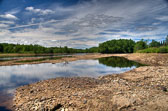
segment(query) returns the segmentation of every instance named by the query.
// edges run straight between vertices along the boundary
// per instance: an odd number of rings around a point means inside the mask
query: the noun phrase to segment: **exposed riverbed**
[[[143,63],[151,65],[149,66],[145,66],[134,69],[130,71],[125,72],[125,73],[102,76],[98,78],[82,77],[60,78],[52,79],[39,82],[18,88],[14,99],[14,103],[16,110],[20,111],[21,110],[55,110],[80,111],[107,111],[116,110],[131,111],[135,110],[140,111],[144,110],[145,111],[167,111],[168,109],[168,65],[168,54],[126,54],[122,55],[119,54],[114,56],[120,56]],[[97,56],[101,57],[105,55],[97,55]],[[85,57],[81,56],[77,59]],[[96,58],[96,54],[94,57]]]
[[[64,60],[63,62],[59,63],[44,63],[38,64],[39,61],[35,61],[38,63],[34,64],[34,60],[39,60],[42,56],[40,56],[34,57],[33,61],[31,60],[23,60],[28,58],[30,57],[12,57],[10,58],[11,60],[16,59],[22,59],[22,61],[20,60],[24,64],[8,66],[0,66],[1,73],[0,74],[0,103],[1,108],[0,109],[7,107],[9,107],[8,104],[11,103],[12,97],[14,92],[16,88],[21,86],[37,82],[43,80],[45,80],[58,77],[90,77],[95,78],[109,74],[111,74],[122,73],[133,69],[137,67],[142,66],[143,65],[126,59],[121,57],[107,57],[96,59],[92,59],[82,60],[82,59],[74,61],[67,61],[73,57],[65,55],[67,56],[61,56],[57,61],[61,59],[62,59]],[[52,59],[52,62],[53,62],[53,58],[55,58],[55,56],[47,57],[49,56],[44,56],[46,58]],[[78,55],[75,57],[83,56],[87,56],[85,55]],[[9,60],[9,58],[3,58],[3,60]],[[46,61],[43,58],[42,61]],[[68,60],[66,60],[63,59],[67,59]],[[7,106],[4,105],[7,104]],[[28,64],[25,63],[30,63]]]

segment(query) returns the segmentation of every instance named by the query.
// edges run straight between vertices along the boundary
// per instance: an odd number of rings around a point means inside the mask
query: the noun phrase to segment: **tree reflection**
[[[100,64],[107,65],[105,66],[118,67],[122,68],[127,67],[134,67],[132,66],[138,67],[143,66],[145,65],[132,61],[131,61],[125,58],[121,57],[105,57],[107,58],[102,58],[98,59]]]

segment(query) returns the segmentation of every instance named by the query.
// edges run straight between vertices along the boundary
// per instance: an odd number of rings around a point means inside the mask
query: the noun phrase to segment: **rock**
[[[163,86],[159,85],[157,85],[157,87],[158,89],[163,91],[166,92],[167,92],[167,88]]]
[[[83,104],[86,104],[87,102],[87,100],[85,100],[84,99]]]
[[[61,111],[65,111],[64,107],[63,109],[62,107]]]
[[[70,88],[69,84],[66,88]]]
[[[35,91],[31,90],[30,93],[33,93]]]
[[[124,97],[126,96],[116,95],[118,96],[113,96],[112,101],[113,104],[118,106],[119,109],[125,108],[129,107],[135,103],[135,100],[134,100],[130,98]]]
[[[74,96],[78,96],[78,94],[76,93],[74,94],[72,95]]]

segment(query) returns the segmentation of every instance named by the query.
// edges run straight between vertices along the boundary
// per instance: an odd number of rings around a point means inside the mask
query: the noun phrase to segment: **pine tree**
[[[168,45],[168,36],[167,34],[166,41],[166,45]]]
[[[163,46],[163,41],[162,42],[161,40],[160,45]]]

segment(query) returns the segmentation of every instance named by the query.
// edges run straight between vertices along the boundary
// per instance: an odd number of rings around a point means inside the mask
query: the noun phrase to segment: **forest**
[[[84,53],[84,50],[82,49],[77,49],[69,48],[65,46],[66,47],[49,47],[49,48],[38,45],[26,45],[12,44],[4,43],[0,43],[0,53],[29,53],[27,54],[32,53],[38,54],[45,53]]]
[[[36,54],[47,53],[84,53],[132,53],[136,52],[141,53],[168,53],[168,35],[165,40],[159,42],[154,40],[153,40],[149,43],[146,41],[142,39],[142,40],[136,42],[130,39],[129,40],[127,39],[112,40],[101,43],[100,43],[98,47],[93,47],[84,49],[80,49],[68,48],[67,46],[63,47],[45,47],[38,45],[24,45],[16,44],[0,43],[0,53],[32,53]]]
[[[103,43],[99,44],[99,46],[97,47],[95,47],[88,49],[90,52],[109,53],[137,53],[135,52],[140,53],[168,53],[168,36],[164,39],[166,40],[159,41],[159,42],[155,40],[153,40],[150,42],[146,40],[141,40],[136,42],[130,39],[131,40],[125,39],[113,40],[107,41]]]

